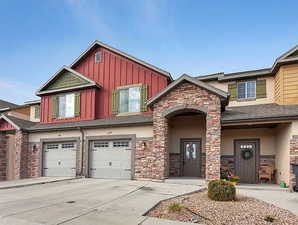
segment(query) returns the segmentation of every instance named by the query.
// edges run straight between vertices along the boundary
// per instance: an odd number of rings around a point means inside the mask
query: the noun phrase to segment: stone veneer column
[[[206,180],[208,181],[216,179],[220,179],[220,160],[221,138],[221,122],[220,103],[212,105],[209,105],[208,112],[206,118]]]
[[[23,132],[19,130],[17,130],[15,136],[15,166],[14,164],[15,172],[15,176],[14,174],[15,179],[19,179],[28,177],[28,134]]]
[[[0,133],[0,181],[5,180],[6,180],[7,166],[7,150],[8,148],[7,143],[7,139],[5,133],[1,132]]]
[[[157,110],[153,112],[153,147],[152,151],[153,157],[152,166],[152,173],[151,175],[153,179],[164,179],[168,177],[169,175],[169,162],[168,141],[168,122],[167,118],[163,117],[162,113],[158,110]]]
[[[291,188],[298,184],[296,184],[295,173],[294,175],[293,166],[292,167],[291,163],[298,163],[298,135],[293,135],[291,140],[290,141],[290,179],[289,183]]]

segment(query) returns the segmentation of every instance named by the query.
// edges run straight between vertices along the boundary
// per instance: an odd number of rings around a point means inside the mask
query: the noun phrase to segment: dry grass
[[[275,206],[256,199],[242,196],[238,196],[237,201],[221,202],[210,200],[207,196],[207,192],[203,191],[173,199],[165,201],[160,204],[148,213],[148,216],[156,217],[165,219],[176,220],[187,222],[193,222],[204,223],[208,225],[271,225],[298,225],[298,217],[287,210],[282,209]],[[169,205],[178,204],[182,206],[180,211],[174,211],[169,210]],[[272,222],[267,222],[269,218],[274,218]]]

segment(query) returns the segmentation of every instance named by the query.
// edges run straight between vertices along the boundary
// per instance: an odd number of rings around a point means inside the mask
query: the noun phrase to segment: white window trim
[[[140,114],[141,112],[141,90],[140,91],[140,100],[139,105],[140,103],[139,111],[137,112],[120,112],[120,91],[123,90],[129,89],[131,88],[135,88],[137,87],[141,89],[141,86],[142,88],[142,84],[135,84],[131,85],[123,86],[117,88],[117,89],[119,92],[119,111],[118,115],[133,115]]]
[[[75,93],[74,92],[70,93],[62,94],[58,95],[58,118],[56,119],[68,119],[75,118]],[[60,97],[64,97],[65,95],[65,99],[67,95],[74,95],[74,99],[73,110],[73,115],[71,116],[60,116]],[[65,115],[66,113],[66,101],[65,103]]]
[[[242,81],[237,83],[237,96],[238,100],[242,100],[249,99],[247,100],[252,99],[256,99],[256,81],[254,80],[250,81]],[[255,88],[254,97],[247,97],[248,88],[247,87],[248,82],[253,82],[255,84]],[[240,84],[243,83],[245,84],[245,97],[243,98],[239,98],[239,91],[238,93],[239,84]]]

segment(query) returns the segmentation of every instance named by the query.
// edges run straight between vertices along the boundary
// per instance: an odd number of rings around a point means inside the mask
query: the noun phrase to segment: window
[[[245,82],[239,82],[238,85],[238,99],[243,99],[256,98],[256,81],[247,81]]]
[[[101,52],[96,52],[95,55],[95,63],[100,63],[102,60],[102,56]]]
[[[74,117],[75,115],[75,94],[65,94],[67,95],[62,95],[58,97],[58,106],[59,118],[67,118]]]
[[[75,147],[74,143],[64,143],[63,145],[62,143],[62,148],[65,149],[74,148]]]
[[[47,144],[47,147],[45,148],[50,149],[58,149],[58,144]]]
[[[120,113],[131,112],[140,112],[140,108],[141,92],[141,88],[139,87],[133,87],[125,89],[120,89],[119,92],[119,99],[120,103],[119,108]]]
[[[109,142],[107,141],[94,141],[94,145],[93,143],[94,147],[95,148],[102,148],[109,147]]]
[[[34,118],[36,119],[40,119],[40,105],[36,105],[34,108]]]
[[[129,147],[129,141],[114,141],[113,143],[113,147]]]

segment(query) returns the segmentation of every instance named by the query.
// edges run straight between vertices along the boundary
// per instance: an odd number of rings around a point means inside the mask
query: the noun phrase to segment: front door
[[[201,141],[198,139],[194,139],[190,140],[182,139],[181,142],[182,151],[181,151],[183,155],[182,160],[182,174],[183,176],[192,177],[199,177],[200,175],[200,163],[201,145]]]
[[[235,143],[235,169],[236,175],[240,177],[240,182],[245,183],[257,183],[257,176],[258,178],[257,169],[257,164],[259,151],[258,146],[259,148],[259,144],[258,140],[236,140]]]

